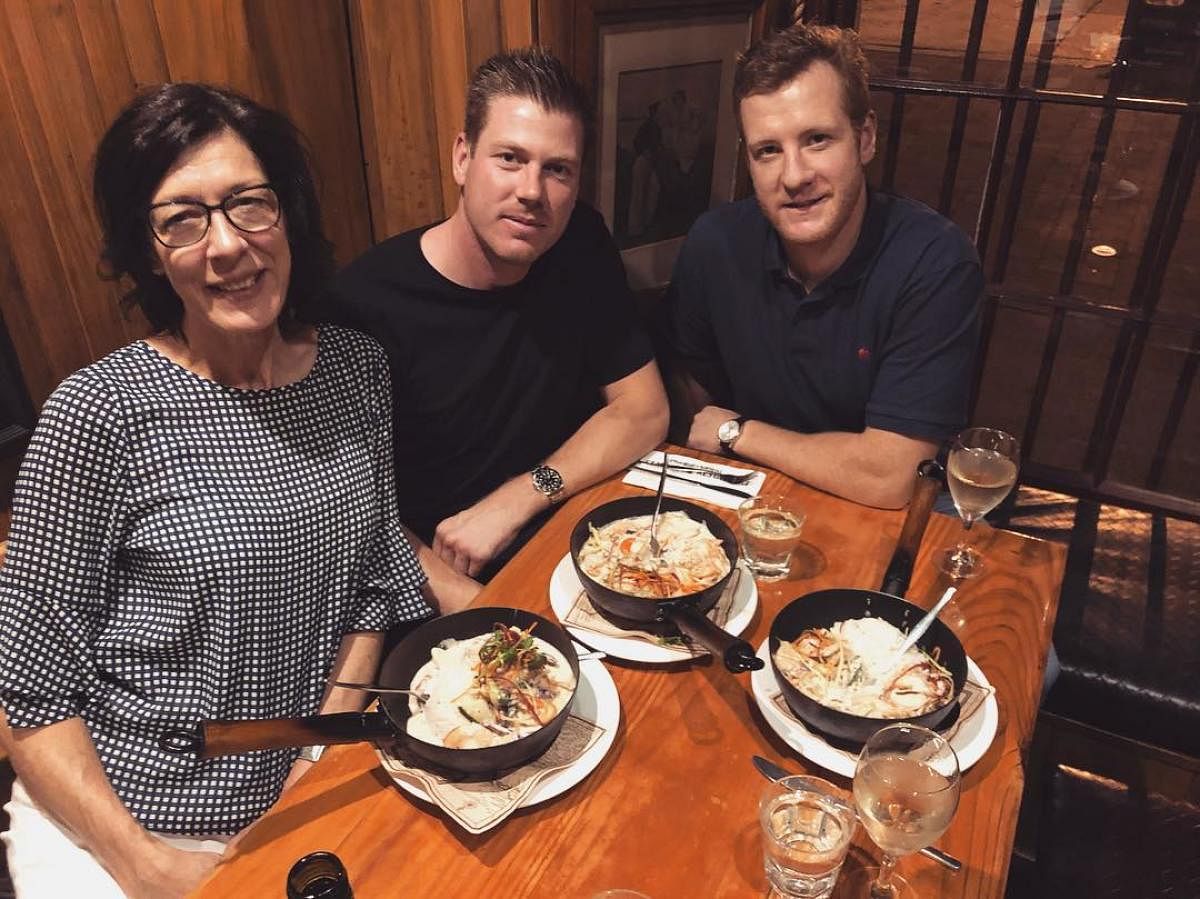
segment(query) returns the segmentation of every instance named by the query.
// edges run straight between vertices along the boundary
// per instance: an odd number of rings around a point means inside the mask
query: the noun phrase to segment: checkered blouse
[[[233,833],[261,815],[277,797],[296,750],[260,751],[205,761],[169,755],[156,746],[161,733],[207,720],[307,715],[316,710],[340,640],[347,631],[376,631],[433,613],[421,596],[425,578],[396,519],[390,435],[389,379],[384,355],[373,339],[333,326],[320,329],[316,363],[305,379],[273,390],[240,390],[210,382],[173,363],[143,342],[132,343],[67,379],[47,401],[22,466],[15,496],[7,561],[0,574],[0,699],[14,727],[35,727],[79,715],[90,729],[102,763],[118,795],[143,826],[166,833]]]

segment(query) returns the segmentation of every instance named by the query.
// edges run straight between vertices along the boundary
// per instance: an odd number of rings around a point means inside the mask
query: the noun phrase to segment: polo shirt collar
[[[836,271],[821,283],[820,287],[838,288],[853,285],[866,275],[882,239],[887,219],[889,197],[868,186],[868,205],[857,241],[851,253]],[[769,226],[768,238],[765,243],[765,268],[779,280],[795,283],[788,274],[789,268],[782,241],[774,228]]]

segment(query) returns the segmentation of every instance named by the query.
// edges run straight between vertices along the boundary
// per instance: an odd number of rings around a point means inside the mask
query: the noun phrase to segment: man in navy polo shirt
[[[734,96],[755,196],[711,210],[694,223],[677,262],[666,302],[666,338],[676,360],[675,405],[687,422],[689,447],[731,453],[780,470],[821,489],[876,507],[899,507],[908,502],[918,461],[936,455],[938,445],[964,426],[976,348],[983,279],[978,257],[968,237],[954,224],[918,202],[868,188],[864,168],[875,154],[876,121],[867,90],[866,61],[853,31],[798,25],[769,37],[741,54],[735,75]]]

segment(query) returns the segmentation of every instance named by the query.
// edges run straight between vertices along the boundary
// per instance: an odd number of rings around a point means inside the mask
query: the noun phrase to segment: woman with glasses
[[[18,896],[183,896],[207,874],[232,836],[261,816],[307,765],[288,749],[201,761],[169,754],[157,745],[162,734],[209,719],[286,717],[362,708],[362,692],[326,688],[327,680],[371,680],[386,628],[434,614],[423,574],[395,517],[387,364],[377,343],[351,330],[309,324],[308,309],[333,268],[312,179],[298,133],[285,118],[234,93],[196,84],[172,84],[142,95],[121,113],[98,146],[93,189],[104,234],[103,263],[145,315],[153,333],[67,378],[47,401],[18,478],[6,566],[0,574],[0,698],[9,726],[3,735],[17,774],[5,843]]]

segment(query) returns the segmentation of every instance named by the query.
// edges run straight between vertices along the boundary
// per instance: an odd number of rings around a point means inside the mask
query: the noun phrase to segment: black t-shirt
[[[674,355],[718,403],[746,416],[802,433],[834,431],[860,432],[867,426],[938,442],[964,427],[979,330],[979,307],[984,284],[978,257],[967,236],[953,223],[917,201],[873,190],[856,247],[838,270],[809,293],[789,275],[781,241],[753,197],[706,212],[694,225],[678,258],[666,302],[666,339]]]
[[[439,522],[480,500],[510,477],[531,470],[569,438],[603,404],[601,388],[631,374],[653,358],[650,343],[638,319],[619,256],[600,215],[579,202],[561,239],[535,263],[519,284],[493,290],[475,290],[452,283],[427,263],[419,243],[428,226],[398,235],[375,246],[338,274],[327,317],[375,336],[388,354],[393,384],[395,460],[400,518],[427,542]]]

